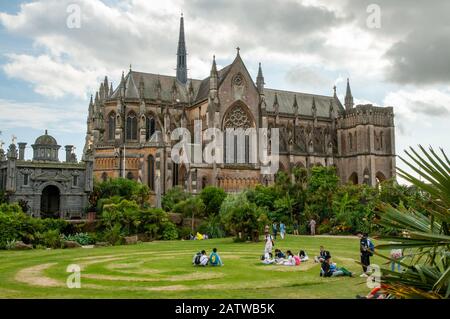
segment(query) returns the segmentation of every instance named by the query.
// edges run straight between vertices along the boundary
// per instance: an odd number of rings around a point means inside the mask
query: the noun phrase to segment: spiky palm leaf
[[[432,148],[427,151],[419,145],[420,149],[424,155],[420,155],[412,148],[404,152],[409,156],[410,161],[400,157],[401,160],[420,176],[420,179],[397,167],[397,174],[431,196],[431,205],[424,205],[420,210],[408,210],[403,207],[393,207],[387,203],[380,206],[381,214],[379,223],[384,226],[396,229],[402,235],[396,236],[385,236],[382,238],[396,242],[377,246],[379,250],[397,248],[408,249],[412,258],[409,263],[401,263],[406,270],[402,273],[397,273],[386,270],[382,270],[382,279],[388,287],[388,291],[397,297],[404,298],[448,298],[450,294],[450,255],[449,251],[450,241],[449,223],[450,219],[450,162],[442,149],[442,158],[440,158]],[[391,260],[388,256],[383,258]]]

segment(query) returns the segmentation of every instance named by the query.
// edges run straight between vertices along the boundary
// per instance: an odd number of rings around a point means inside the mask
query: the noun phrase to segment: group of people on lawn
[[[208,256],[205,250],[202,250],[202,251],[195,254],[192,261],[193,265],[200,266],[209,266],[207,265],[214,266],[222,266],[224,265],[218,253],[216,248],[213,248],[213,249],[212,253]]]
[[[266,225],[264,241],[265,241],[264,254],[261,258],[262,263],[289,266],[297,266],[310,259],[304,250],[300,250],[299,253],[294,255],[291,250],[287,250],[285,254],[278,248],[274,250],[274,254],[271,254],[275,244],[274,237],[269,232],[268,226]],[[320,273],[320,277],[332,277],[345,276],[354,277],[353,273],[343,267],[337,267],[336,263],[332,262],[330,252],[320,245],[320,250],[318,255],[314,257],[314,262],[321,264]],[[367,233],[357,233],[360,240],[360,259],[363,271],[360,277],[369,277],[369,272],[370,258],[374,252],[374,246],[372,240],[369,238]],[[222,266],[224,265],[218,253],[215,247],[209,257],[204,249],[193,257],[193,264],[199,266]],[[394,250],[390,252],[392,257],[391,266],[391,270],[395,272],[395,264],[398,263],[398,271],[400,271],[399,259],[403,258],[401,250]],[[357,296],[357,298],[385,298],[385,294],[381,293],[379,288],[372,291],[366,296]],[[284,232],[285,228],[280,223],[280,232],[281,238],[284,238]]]
[[[280,233],[281,239],[284,239],[286,234],[286,226],[282,221],[278,224],[275,220],[272,225],[272,234],[275,240],[277,237],[278,232]],[[316,227],[316,222],[313,218],[306,224],[308,225],[310,230],[310,234],[314,236],[316,232],[315,233]],[[299,225],[297,221],[294,221],[293,228],[293,235],[299,235]],[[265,227],[265,232],[269,232],[270,228],[268,224]]]

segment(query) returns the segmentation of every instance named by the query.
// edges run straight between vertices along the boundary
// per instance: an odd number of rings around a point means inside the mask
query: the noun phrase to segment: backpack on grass
[[[196,254],[194,260],[194,264],[196,265],[200,265],[200,260],[202,255],[200,252]]]

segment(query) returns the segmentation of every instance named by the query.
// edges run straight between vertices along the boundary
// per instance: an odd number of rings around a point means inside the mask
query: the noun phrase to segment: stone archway
[[[384,181],[386,180],[386,178],[384,174],[382,172],[378,171],[376,174],[376,180],[377,184],[379,184]]]
[[[41,216],[45,218],[45,217],[58,218],[60,212],[61,196],[60,191],[58,187],[54,185],[48,185],[42,190],[41,199]]]
[[[358,176],[356,172],[353,172],[349,177],[348,181],[351,183],[355,185],[358,184]]]

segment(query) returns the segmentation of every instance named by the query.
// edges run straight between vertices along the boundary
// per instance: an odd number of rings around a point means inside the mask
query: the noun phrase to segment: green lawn
[[[311,260],[296,267],[263,265],[258,258],[263,252],[263,243],[247,243],[235,244],[230,238],[201,241],[167,241],[144,243],[136,245],[86,249],[15,251],[0,251],[0,298],[353,298],[357,294],[367,293],[369,289],[365,284],[365,278],[360,278],[361,268],[355,261],[359,259],[359,240],[355,238],[289,236],[284,240],[278,240],[275,246],[283,250],[290,249],[297,253],[301,249],[305,250],[311,258],[318,252],[320,243],[330,251],[334,261],[352,271],[356,272],[357,277],[320,278],[319,273],[320,266]],[[216,246],[225,265],[221,267],[195,267],[191,264],[193,253],[205,248],[208,253]],[[69,274],[65,270],[69,264],[78,264],[81,268],[81,289],[69,289],[66,285],[66,280]],[[381,264],[381,260],[376,258],[371,261]]]

